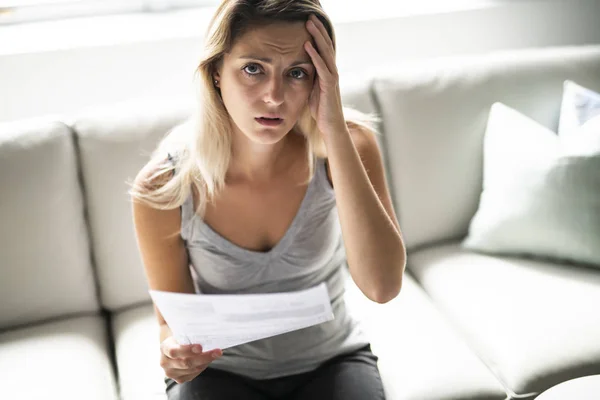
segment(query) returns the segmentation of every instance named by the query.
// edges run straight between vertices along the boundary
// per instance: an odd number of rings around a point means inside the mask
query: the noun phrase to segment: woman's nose
[[[271,104],[276,105],[281,105],[284,100],[284,85],[281,78],[275,77],[270,79],[266,85],[266,88],[264,97],[264,101]]]

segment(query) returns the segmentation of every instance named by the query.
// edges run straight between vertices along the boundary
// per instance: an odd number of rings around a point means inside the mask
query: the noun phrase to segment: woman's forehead
[[[299,21],[291,23],[275,23],[267,25],[263,25],[250,28],[237,40],[231,51],[231,55],[236,58],[243,57],[251,54],[265,57],[270,55],[281,56],[294,56],[300,54],[305,54],[304,45],[305,42],[313,38],[306,28],[304,22]]]

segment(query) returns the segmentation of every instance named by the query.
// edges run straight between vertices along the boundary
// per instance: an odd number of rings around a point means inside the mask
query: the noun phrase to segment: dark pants
[[[169,400],[222,400],[237,399],[260,400],[282,399],[297,400],[365,400],[385,400],[383,388],[377,365],[378,356],[374,356],[369,345],[352,353],[332,358],[320,366],[316,370],[300,374],[264,380],[255,380],[235,374],[209,367],[191,381],[180,384],[165,376],[166,390]]]

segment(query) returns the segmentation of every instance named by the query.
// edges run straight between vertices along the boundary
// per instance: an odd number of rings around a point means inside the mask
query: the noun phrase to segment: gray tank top
[[[237,246],[217,233],[194,212],[192,195],[188,197],[181,208],[182,218],[181,236],[185,241],[196,286],[200,293],[211,294],[241,294],[282,292],[306,289],[325,282],[329,293],[334,319],[314,326],[228,348],[223,351],[223,356],[211,363],[210,367],[228,371],[255,379],[268,379],[311,371],[330,358],[340,354],[355,351],[369,343],[357,320],[347,311],[344,299],[344,282],[349,275],[335,200],[335,193],[327,178],[325,158],[315,158],[315,176],[309,184],[296,216],[281,240],[268,252],[253,251]]]

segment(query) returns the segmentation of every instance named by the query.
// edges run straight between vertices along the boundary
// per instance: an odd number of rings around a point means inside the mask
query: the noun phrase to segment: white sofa
[[[499,101],[518,109],[548,127],[556,129],[563,82],[567,78],[600,91],[600,45],[524,50],[390,66],[341,82],[345,104],[382,114],[382,141],[389,182],[408,251],[408,268],[400,296],[385,305],[370,303],[348,279],[347,301],[371,337],[389,400],[532,399],[547,388],[574,377],[600,373],[600,269],[526,258],[488,256],[461,250],[460,243],[476,210],[482,185],[482,139],[491,103]],[[166,399],[159,359],[158,331],[133,231],[126,181],[134,177],[161,136],[188,114],[192,105],[171,99],[114,105],[81,115],[16,121],[0,125],[0,397],[4,399],[42,399],[131,400]]]

